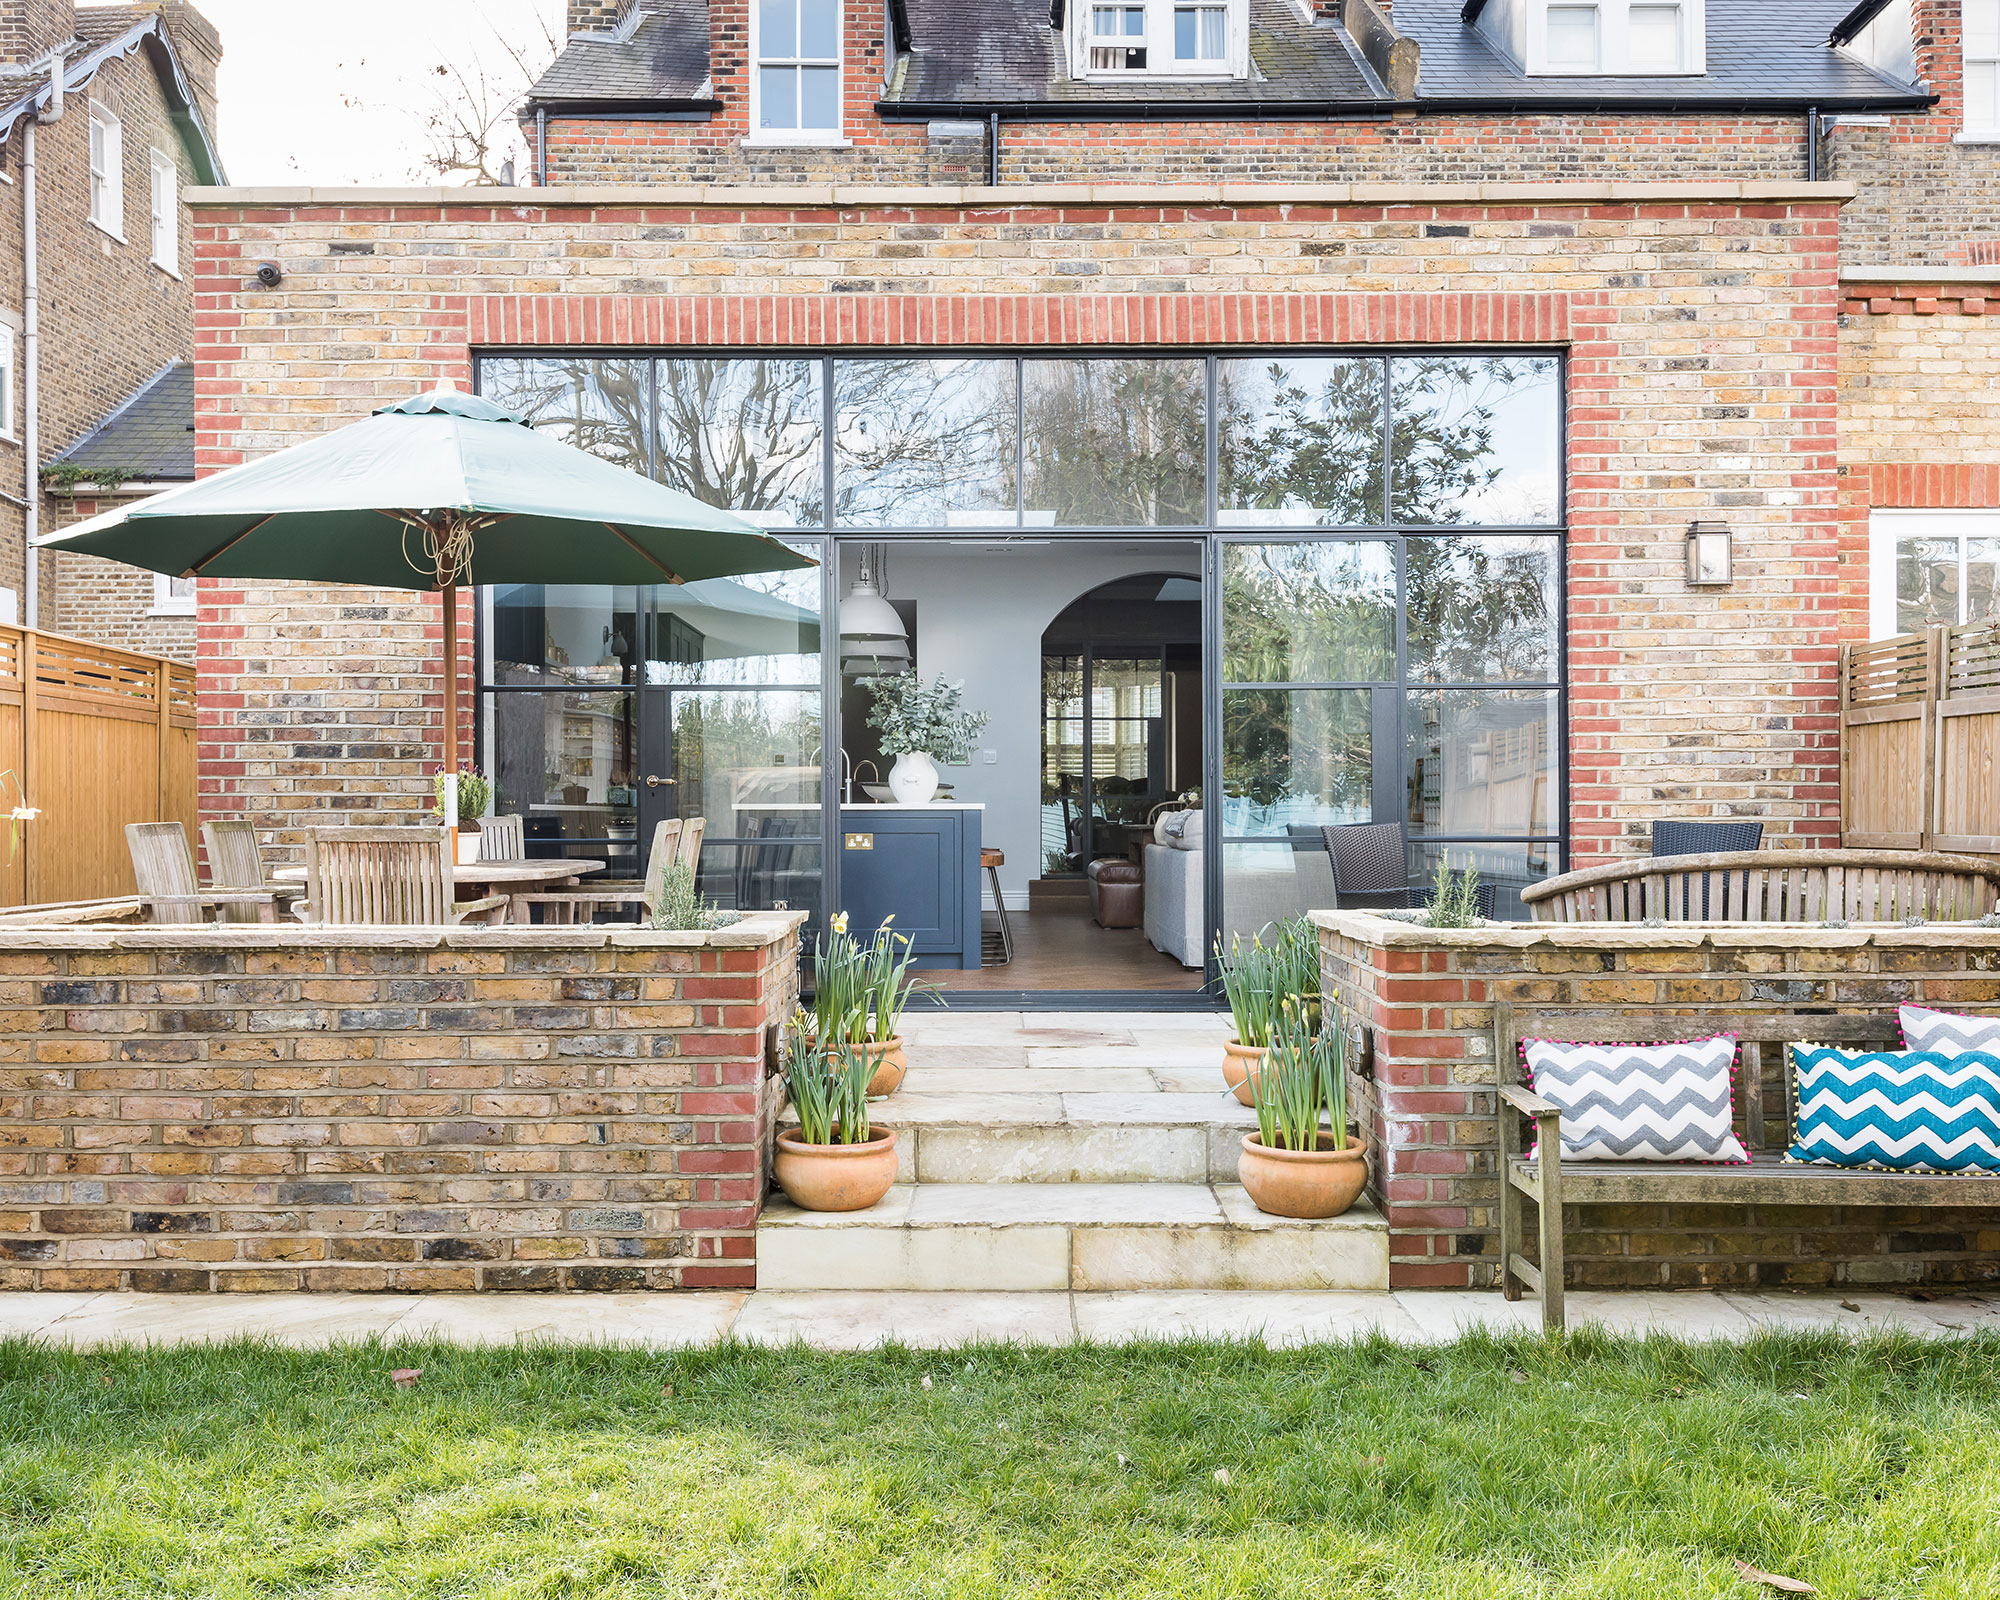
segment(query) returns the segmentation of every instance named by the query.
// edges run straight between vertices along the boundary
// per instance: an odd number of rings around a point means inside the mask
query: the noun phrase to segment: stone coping
[[[2000,266],[1954,266],[1946,264],[1920,264],[1913,266],[1843,266],[1837,275],[1842,284],[2000,284]]]
[[[1497,204],[1847,202],[1858,194],[1854,182],[1787,180],[1713,180],[1682,183],[1637,182],[1431,183],[1358,182],[1334,183],[1069,184],[978,186],[798,184],[687,184],[532,188],[354,187],[189,187],[182,196],[194,208],[390,205],[508,210],[580,207],[714,206],[727,208],[870,207],[916,208],[1045,207],[1056,205]]]
[[[779,944],[809,920],[803,911],[753,913],[727,927],[706,932],[664,931],[628,926],[528,927],[484,924],[443,927],[379,927],[299,924],[211,924],[132,927],[34,925],[0,927],[0,955],[22,952],[86,952],[132,950],[282,950],[321,949],[418,950],[445,949],[504,950],[531,949],[763,949]]]
[[[2000,950],[2000,928],[1971,924],[1928,924],[1917,928],[1885,923],[1838,928],[1786,923],[1678,923],[1656,928],[1630,923],[1498,923],[1474,929],[1432,929],[1365,912],[1312,911],[1307,915],[1316,927],[1365,943],[1391,948],[1402,947],[1528,950],[1535,948],[1618,950],[1757,949],[1970,948]]]

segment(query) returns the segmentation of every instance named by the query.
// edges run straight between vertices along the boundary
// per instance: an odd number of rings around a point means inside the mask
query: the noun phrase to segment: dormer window
[[[1694,76],[1705,72],[1704,0],[1475,0],[1465,8],[1470,24],[1530,76]]]
[[[1546,64],[1549,71],[1594,73],[1600,70],[1599,7],[1594,4],[1550,4],[1546,14]]]
[[[1141,5],[1093,5],[1091,9],[1090,65],[1093,71],[1145,71],[1147,64],[1147,51],[1145,43],[1145,7]]]
[[[751,143],[824,144],[842,142],[841,35],[841,0],[758,0],[752,9],[753,28],[755,132]]]
[[[1137,74],[1207,78],[1242,77],[1248,74],[1247,0],[1119,0],[1115,3],[1089,3],[1071,8],[1074,21],[1069,44],[1073,72],[1086,79]]]

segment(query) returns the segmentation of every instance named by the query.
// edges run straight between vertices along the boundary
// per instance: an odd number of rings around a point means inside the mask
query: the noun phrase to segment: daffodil
[[[849,919],[847,912],[842,912],[832,917],[831,926],[834,933],[844,935],[848,930]]]
[[[39,808],[23,805],[16,805],[9,813],[10,820],[19,822],[32,821],[38,818],[41,813]]]

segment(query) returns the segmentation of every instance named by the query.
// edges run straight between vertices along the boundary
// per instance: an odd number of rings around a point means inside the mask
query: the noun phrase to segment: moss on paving
[[[255,1344],[73,1354],[0,1342],[0,1593],[29,1596],[930,1597],[1660,1597],[1748,1595],[1734,1561],[1809,1581],[1834,1600],[2000,1597],[2000,1342],[1769,1336],[1739,1347],[1584,1336],[1563,1345],[1484,1339],[1432,1350],[1373,1343],[1272,1352],[1243,1342],[826,1355],[732,1347],[687,1354],[551,1345],[493,1349],[380,1342],[309,1353]],[[390,1381],[396,1367],[424,1369],[412,1390]]]

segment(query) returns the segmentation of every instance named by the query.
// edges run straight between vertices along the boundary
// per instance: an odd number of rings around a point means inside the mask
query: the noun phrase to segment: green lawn
[[[997,1347],[834,1356],[737,1348],[670,1355],[560,1345],[484,1351],[402,1343],[304,1354],[254,1345],[74,1355],[0,1342],[0,1593],[27,1596],[1081,1596],[1748,1597],[1733,1561],[1810,1581],[1830,1597],[2000,1597],[2000,1343],[1769,1337],[1743,1347],[1617,1342],[1583,1334],[1564,1347],[1485,1340],[1428,1352],[1378,1343],[1293,1352],[1214,1342],[1027,1352]],[[394,1367],[424,1369],[414,1390],[392,1384]]]

